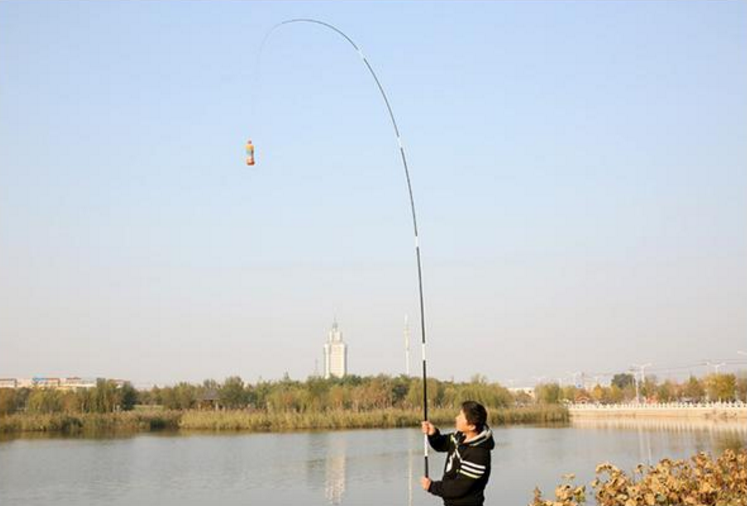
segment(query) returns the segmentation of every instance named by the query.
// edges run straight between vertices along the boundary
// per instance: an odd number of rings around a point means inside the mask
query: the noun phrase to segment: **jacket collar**
[[[478,446],[492,438],[492,432],[489,427],[485,426],[484,430],[472,439],[466,442],[466,435],[462,433],[459,433],[459,443],[463,445],[474,446]]]

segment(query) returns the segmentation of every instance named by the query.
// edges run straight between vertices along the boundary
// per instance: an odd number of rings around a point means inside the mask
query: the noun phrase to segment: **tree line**
[[[173,386],[155,387],[148,390],[137,390],[130,384],[118,385],[112,381],[99,380],[94,388],[75,391],[65,391],[40,388],[0,389],[0,416],[20,412],[36,414],[55,413],[106,413],[131,410],[137,406],[175,410],[210,409],[243,409],[263,411],[270,413],[311,413],[341,410],[361,412],[392,408],[410,410],[422,407],[422,378],[380,375],[367,377],[352,375],[340,378],[311,377],[304,381],[291,380],[287,375],[281,380],[246,383],[240,376],[231,376],[220,382],[210,379],[198,384],[182,382]],[[611,403],[629,402],[636,399],[636,382],[632,374],[622,373],[614,376],[609,386],[596,385],[592,387],[561,386],[557,383],[541,384],[534,389],[534,396],[524,392],[512,392],[498,382],[490,382],[483,376],[477,375],[467,382],[442,381],[428,378],[428,402],[431,407],[458,410],[464,400],[475,400],[492,409],[534,404],[557,404],[565,402],[588,402]],[[638,396],[645,402],[744,400],[747,395],[747,379],[730,374],[714,374],[701,378],[691,377],[680,384],[670,379],[660,383],[652,374],[638,385]]]
[[[62,413],[108,413],[132,410],[137,403],[139,392],[129,383],[119,386],[115,381],[99,379],[95,387],[73,391],[43,388],[22,388],[18,389],[0,388],[0,415],[7,415],[19,412],[35,414]]]
[[[214,407],[229,409],[252,409],[273,412],[293,412],[300,413],[339,410],[366,411],[391,408],[414,409],[422,406],[423,398],[422,379],[405,376],[380,375],[367,377],[349,375],[342,378],[329,378],[311,377],[304,381],[292,380],[287,375],[280,381],[259,381],[253,384],[245,383],[240,376],[228,377],[223,383],[207,380],[198,385],[183,382],[171,387],[155,387],[148,391],[140,392],[140,403],[147,405],[159,405],[171,409],[188,409]],[[498,383],[491,383],[483,376],[476,376],[467,382],[440,381],[432,378],[428,379],[429,406],[451,408],[458,407],[464,400],[475,399],[489,407],[507,407],[515,404],[515,398],[507,389]]]
[[[535,396],[538,402],[549,404],[563,402],[593,402],[607,404],[630,402],[637,400],[644,402],[688,402],[743,401],[747,400],[747,377],[733,374],[711,374],[701,378],[690,376],[687,380],[680,382],[669,379],[660,382],[655,375],[646,375],[644,380],[638,383],[636,392],[636,378],[631,373],[621,373],[614,376],[609,386],[604,386],[597,384],[592,387],[562,386],[557,383],[542,384],[535,387]]]
[[[208,409],[244,409],[277,412],[305,413],[344,410],[361,412],[392,408],[416,409],[422,406],[422,380],[402,375],[394,377],[383,375],[364,377],[354,375],[328,379],[313,376],[304,381],[291,380],[287,375],[282,380],[247,383],[239,376],[231,376],[220,382],[210,379],[198,384],[181,382],[173,386],[155,387],[148,390],[136,390],[128,383],[118,387],[114,382],[102,380],[94,388],[68,392],[42,388],[0,389],[0,415],[24,412],[36,414],[53,413],[105,413],[131,410],[137,406],[175,410]],[[461,383],[428,378],[428,394],[430,407],[458,408],[464,400],[472,399],[492,408],[508,407],[516,404],[516,398],[504,387],[497,383],[490,383],[484,376],[476,376],[470,381]]]

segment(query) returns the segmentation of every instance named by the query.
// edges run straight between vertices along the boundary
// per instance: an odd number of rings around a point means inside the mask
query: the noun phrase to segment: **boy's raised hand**
[[[422,432],[427,435],[430,436],[436,433],[436,428],[433,424],[428,421],[423,421],[421,422]]]

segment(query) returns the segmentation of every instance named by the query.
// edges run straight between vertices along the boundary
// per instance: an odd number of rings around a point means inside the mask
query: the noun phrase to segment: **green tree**
[[[411,378],[405,375],[401,375],[393,379],[391,386],[391,398],[394,405],[400,407],[406,403],[408,393],[410,388]]]
[[[708,398],[712,401],[731,401],[735,399],[736,385],[736,376],[733,374],[711,374],[705,378],[705,385]]]
[[[682,393],[685,398],[692,401],[699,402],[703,400],[705,395],[705,390],[703,385],[695,376],[690,376],[687,382],[682,389]]]
[[[304,386],[308,393],[304,409],[307,410],[322,411],[328,409],[328,395],[333,383],[329,380],[316,376],[308,378]]]
[[[738,400],[745,402],[747,402],[747,374],[743,371],[741,371],[737,378],[736,393]]]
[[[96,386],[92,389],[93,401],[93,410],[98,413],[108,413],[113,412],[119,407],[119,395],[117,386],[115,382],[110,380],[98,379]]]
[[[349,408],[351,404],[350,394],[349,389],[342,385],[337,384],[333,384],[330,388],[328,393],[327,404],[331,409],[340,409]]]
[[[138,397],[139,393],[133,386],[130,382],[126,382],[121,388],[119,392],[119,400],[121,409],[125,411],[131,411],[138,402]]]
[[[78,396],[75,392],[70,391],[62,394],[62,411],[69,413],[77,413],[81,411],[80,400]]]
[[[10,388],[0,388],[0,415],[7,415],[12,414],[16,412],[16,397],[15,390]]]
[[[668,380],[658,386],[656,393],[659,402],[671,402],[675,400],[676,394],[676,385],[672,381]]]
[[[91,389],[86,389],[78,390],[75,394],[79,410],[84,413],[90,413],[95,412],[95,405],[94,394],[95,388]]]
[[[202,385],[202,389],[205,391],[216,391],[220,388],[220,384],[215,380],[213,379],[207,379],[203,381]]]
[[[625,393],[621,388],[614,384],[613,384],[607,389],[605,389],[605,395],[603,401],[610,404],[617,404],[622,402],[626,400]],[[630,386],[626,387],[630,389]]]
[[[591,394],[590,392],[591,397],[595,402],[600,403],[604,402],[605,398],[605,388],[598,384],[596,384],[592,389]]]
[[[257,409],[268,409],[267,399],[272,391],[272,384],[268,382],[260,380],[258,383],[248,388],[250,401]]]
[[[360,406],[364,409],[384,409],[392,406],[392,398],[391,387],[386,376],[380,375],[365,382],[357,388],[360,395]]]
[[[614,375],[611,381],[611,385],[617,386],[620,390],[624,390],[628,387],[635,387],[635,379],[633,375],[629,373],[619,373]]]
[[[578,387],[571,385],[560,388],[560,397],[562,401],[574,402],[578,393]]]
[[[304,404],[304,394],[303,390],[294,384],[286,382],[282,382],[274,386],[266,397],[267,409],[272,412],[302,412]]]
[[[416,378],[411,382],[407,397],[407,403],[413,407],[423,407],[423,383],[422,378]],[[430,407],[440,406],[443,398],[443,386],[436,380],[432,378],[427,378],[427,393],[428,403]]]
[[[656,376],[652,375],[646,375],[643,381],[640,386],[640,395],[645,399],[653,398],[656,395],[658,386]]]
[[[487,382],[487,378],[478,375],[473,377],[469,383],[458,386],[459,392],[457,402],[454,408],[459,407],[462,402],[469,400],[476,401],[489,408],[498,408],[508,406],[512,404],[514,400],[512,394],[504,387],[497,383],[492,384]]]
[[[27,409],[30,413],[39,414],[57,413],[63,411],[62,393],[56,390],[37,388],[32,391],[28,399]]]
[[[239,376],[232,376],[227,378],[219,389],[218,392],[219,401],[221,405],[231,409],[245,408],[248,403],[248,396],[244,382]]]
[[[31,389],[26,387],[15,390],[15,408],[16,412],[21,411],[26,409],[28,403],[28,399],[31,393]]]
[[[154,387],[149,390],[138,390],[138,404],[150,406],[158,405],[159,403],[156,399],[156,395],[157,387]]]
[[[548,384],[540,384],[535,387],[535,397],[540,404],[558,404],[561,399],[561,389],[558,383],[552,383]]]
[[[193,408],[196,403],[197,397],[197,389],[195,386],[185,382],[181,382],[173,387],[163,387],[160,391],[161,404],[168,409],[185,410]]]

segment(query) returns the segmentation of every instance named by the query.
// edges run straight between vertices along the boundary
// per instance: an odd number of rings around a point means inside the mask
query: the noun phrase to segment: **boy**
[[[472,401],[467,401],[462,404],[460,413],[456,418],[456,433],[442,435],[429,421],[422,421],[422,432],[428,435],[428,440],[432,448],[439,452],[448,452],[442,481],[432,481],[426,477],[420,478],[423,489],[442,498],[445,506],[482,506],[484,502],[484,491],[490,476],[491,451],[495,445],[491,432],[486,423],[487,419],[486,409],[479,403]]]

